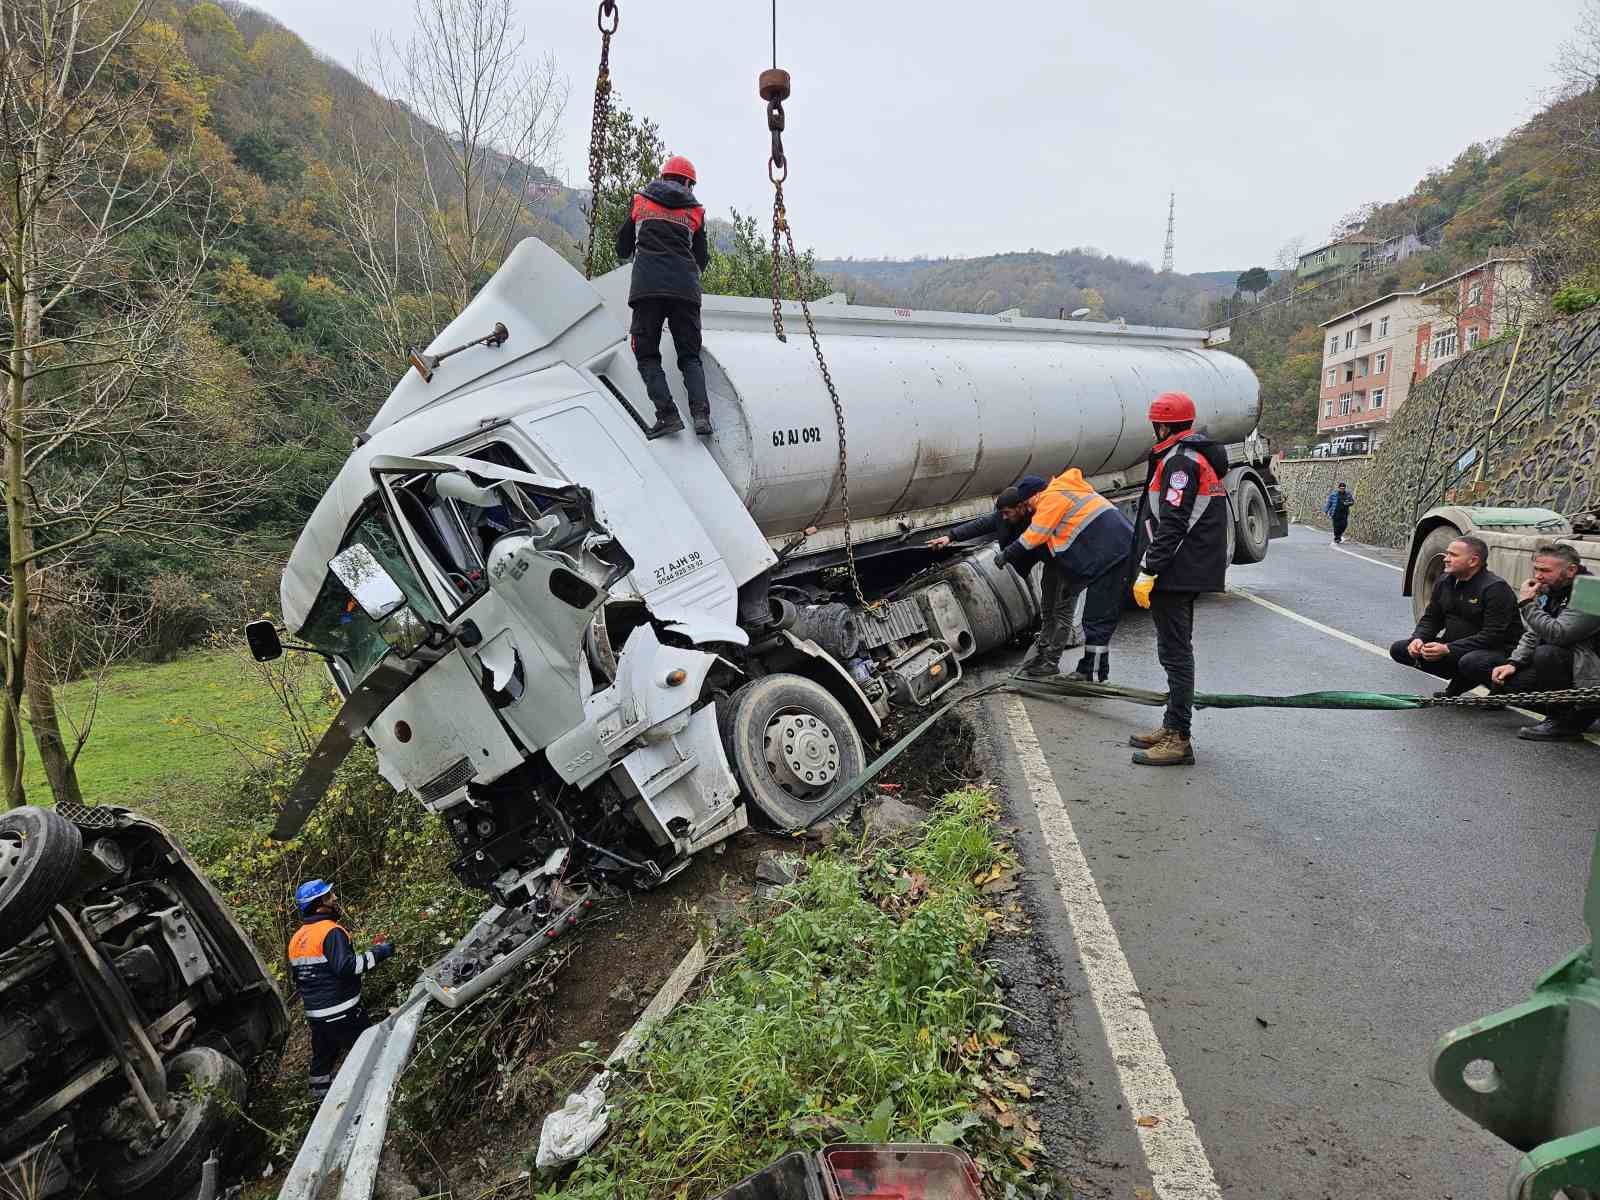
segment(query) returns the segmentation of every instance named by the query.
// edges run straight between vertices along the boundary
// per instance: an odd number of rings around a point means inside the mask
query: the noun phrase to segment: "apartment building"
[[[1297,277],[1302,280],[1312,280],[1336,271],[1347,271],[1359,265],[1364,257],[1383,244],[1382,239],[1360,234],[1351,234],[1300,255],[1297,266]]]
[[[1431,372],[1517,323],[1527,302],[1530,278],[1524,259],[1513,256],[1495,257],[1449,278],[1409,292],[1392,293],[1323,322],[1323,358],[1318,401],[1317,430],[1321,442],[1335,439],[1376,449],[1394,412],[1403,404],[1413,385]]]
[[[1531,277],[1526,261],[1520,257],[1494,257],[1457,275],[1424,288],[1417,294],[1428,303],[1429,313],[1415,331],[1417,376],[1423,378],[1466,352],[1519,324],[1530,299]]]

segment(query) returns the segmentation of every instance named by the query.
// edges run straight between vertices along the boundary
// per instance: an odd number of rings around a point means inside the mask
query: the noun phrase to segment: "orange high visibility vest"
[[[1036,497],[1031,521],[1020,540],[1031,550],[1045,544],[1053,556],[1065,553],[1085,527],[1095,518],[1113,506],[1088,483],[1079,468],[1071,468],[1051,480],[1044,491]]]
[[[302,924],[292,936],[287,949],[287,956],[291,965],[306,965],[325,962],[323,942],[328,934],[335,928],[340,928],[332,918],[324,920]]]

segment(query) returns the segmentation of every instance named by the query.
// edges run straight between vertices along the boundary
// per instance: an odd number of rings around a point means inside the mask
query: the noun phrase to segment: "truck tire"
[[[1462,536],[1460,530],[1453,525],[1445,524],[1431,530],[1420,545],[1411,568],[1411,598],[1414,616],[1419,619],[1430,598],[1434,587],[1443,571],[1443,558],[1445,550],[1451,542]]]
[[[1270,536],[1271,514],[1266,496],[1259,483],[1251,478],[1242,480],[1232,499],[1234,531],[1232,561],[1237,564],[1251,564],[1263,561],[1267,555]]]
[[[13,948],[28,938],[75,882],[83,837],[77,827],[53,810],[26,805],[0,815],[0,953]]]
[[[95,1157],[96,1181],[103,1193],[128,1200],[160,1200],[183,1195],[200,1180],[203,1164],[213,1151],[221,1151],[246,1095],[246,1074],[239,1064],[212,1046],[194,1046],[177,1055],[167,1064],[166,1081],[170,1097],[179,1109],[152,1152],[136,1156],[125,1145],[110,1145]]]
[[[819,684],[795,674],[776,673],[754,681],[737,690],[720,709],[722,732],[728,757],[748,803],[764,821],[780,829],[798,828],[814,818],[837,793],[837,788],[857,776],[865,765],[865,743],[843,706]]]

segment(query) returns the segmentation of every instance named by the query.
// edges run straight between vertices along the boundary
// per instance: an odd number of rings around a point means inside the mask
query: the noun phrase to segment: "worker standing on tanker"
[[[350,937],[338,921],[342,914],[332,884],[318,878],[304,882],[296,889],[295,901],[303,922],[289,942],[287,953],[291,971],[305,1007],[311,1042],[309,1085],[311,1096],[319,1101],[329,1091],[338,1059],[352,1048],[361,1032],[373,1023],[361,1005],[361,977],[391,956],[395,949],[382,934],[368,951],[355,953]]]
[[[1197,594],[1224,591],[1228,556],[1228,500],[1223,478],[1230,467],[1224,446],[1192,430],[1197,412],[1191,397],[1181,392],[1159,394],[1148,410],[1156,441],[1150,453],[1146,493],[1141,502],[1141,518],[1147,545],[1134,590],[1135,602],[1151,611],[1156,631],[1158,657],[1168,679],[1168,703],[1161,727],[1130,736],[1130,744],[1139,748],[1131,760],[1140,765],[1193,765],[1191,726],[1195,672],[1192,629]]]
[[[1003,561],[1025,575],[1035,560],[1044,559],[1044,595],[1073,596],[1085,590],[1084,653],[1069,679],[1105,681],[1109,675],[1109,643],[1120,618],[1126,576],[1125,569],[1134,541],[1134,528],[1125,515],[1091,486],[1078,468],[1071,468],[1049,481],[1045,488],[1023,498],[1012,488],[996,502],[1001,518],[1009,522],[1029,521],[1019,536],[1000,553]],[[1040,653],[1021,673],[1024,678],[1045,678],[1058,674],[1057,662],[1064,646],[1074,604],[1045,604]]]
[[[630,341],[642,379],[655,408],[655,423],[645,434],[651,439],[682,431],[684,424],[669,389],[660,354],[662,325],[670,325],[696,434],[707,437],[713,433],[701,351],[702,337],[700,275],[709,263],[704,210],[695,197],[696,172],[688,158],[676,154],[664,162],[660,177],[633,196],[629,213],[616,232],[615,249],[619,261],[635,258],[628,297],[632,313]]]

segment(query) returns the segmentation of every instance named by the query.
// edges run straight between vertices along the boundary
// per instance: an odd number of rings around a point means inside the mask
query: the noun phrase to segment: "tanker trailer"
[[[650,887],[747,823],[747,807],[780,828],[806,824],[861,767],[892,708],[926,706],[957,684],[965,661],[1023,633],[1038,617],[1032,589],[987,552],[939,560],[906,544],[989,508],[994,494],[1021,474],[1079,466],[1113,492],[1148,451],[1147,402],[1159,390],[1187,390],[1214,437],[1243,440],[1256,422],[1257,386],[1247,367],[1186,332],[825,305],[817,322],[845,411],[839,423],[794,310],[786,343],[773,338],[769,303],[708,297],[704,354],[717,435],[644,439],[652,410],[627,343],[626,269],[591,284],[544,243],[525,241],[394,389],[302,531],[282,578],[283,624],[324,659],[347,702],[287,804],[277,834],[293,835],[356,737],[371,740],[386,778],[443,816],[460,854],[451,866],[464,883],[488,891],[507,914],[548,914],[557,889],[574,881]],[[859,578],[844,559],[846,449]],[[277,629],[259,622],[248,631],[258,658],[282,653]],[[1266,497],[1270,475],[1245,479]]]

